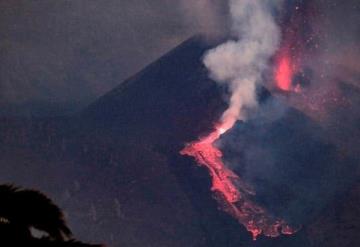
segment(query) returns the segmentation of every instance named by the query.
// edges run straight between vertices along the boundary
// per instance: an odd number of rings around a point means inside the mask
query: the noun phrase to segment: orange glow
[[[275,78],[276,82],[278,88],[284,91],[290,91],[292,86],[292,80],[294,72],[292,63],[291,58],[288,54],[283,54],[280,58],[276,68],[275,74]]]
[[[225,165],[222,160],[222,153],[220,149],[213,144],[220,138],[220,136],[233,126],[233,123],[224,123],[216,125],[216,129],[208,135],[197,141],[187,144],[185,148],[181,150],[180,154],[194,157],[198,164],[207,168],[212,179],[212,186],[211,190],[217,195],[216,198],[224,211],[236,218],[239,222],[245,226],[248,231],[252,233],[253,239],[256,240],[257,236],[261,234],[272,237],[276,237],[281,234],[292,234],[294,231],[282,220],[269,216],[265,210],[251,201],[249,197],[256,194],[242,179]]]

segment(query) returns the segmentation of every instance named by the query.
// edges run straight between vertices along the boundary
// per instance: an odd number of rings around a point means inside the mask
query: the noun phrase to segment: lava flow
[[[256,240],[257,236],[262,234],[271,237],[276,237],[281,234],[291,234],[295,232],[292,228],[287,225],[283,220],[269,216],[265,210],[252,201],[250,200],[250,196],[254,196],[255,192],[232,171],[226,167],[222,160],[222,151],[214,145],[215,141],[219,139],[222,134],[232,127],[224,124],[220,126],[216,126],[216,128],[213,132],[197,141],[187,144],[185,148],[179,152],[183,155],[193,156],[199,165],[207,167],[208,170],[212,179],[212,187],[211,189],[214,193],[216,198],[224,211],[236,218],[241,224],[245,226],[248,231],[252,233],[253,239]]]

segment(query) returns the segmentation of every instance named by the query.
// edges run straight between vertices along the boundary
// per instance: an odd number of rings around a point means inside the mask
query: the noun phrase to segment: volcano
[[[356,207],[351,207],[351,201],[359,200],[357,177],[357,166],[356,151],[344,150],[333,141],[337,134],[333,130],[342,127],[342,123],[334,121],[331,127],[319,124],[300,111],[288,105],[264,88],[259,89],[260,109],[248,123],[240,122],[222,138],[220,147],[224,154],[225,164],[235,160],[240,164],[230,168],[253,187],[256,193],[252,199],[271,213],[301,227],[297,234],[275,238],[260,237],[256,242],[238,221],[220,209],[211,192],[211,179],[206,169],[200,166],[190,157],[183,156],[179,153],[186,144],[210,133],[227,105],[225,100],[226,88],[221,88],[208,77],[208,73],[202,62],[203,53],[220,42],[199,36],[195,36],[180,45],[75,115],[39,119],[3,118],[0,125],[1,143],[1,181],[14,183],[39,189],[50,194],[65,210],[76,235],[85,240],[106,243],[110,246],[192,246],[196,247],[255,246],[336,246],[317,238],[318,234],[329,234],[326,229],[336,229],[338,236],[335,242],[342,238],[353,246],[359,245],[360,241],[355,229],[359,230],[360,215]],[[284,111],[271,121],[267,110],[280,103]],[[360,102],[354,100],[348,107],[334,111],[338,115],[351,110],[355,114]],[[357,99],[360,94],[355,90],[351,90],[352,96],[348,99]],[[337,211],[338,217],[331,217],[332,210]],[[350,89],[345,85],[344,92]],[[348,142],[355,143],[351,137]]]

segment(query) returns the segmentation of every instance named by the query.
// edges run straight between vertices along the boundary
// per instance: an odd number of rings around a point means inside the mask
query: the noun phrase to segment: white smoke
[[[278,46],[280,39],[280,31],[273,17],[273,11],[281,5],[282,0],[230,0],[229,5],[232,22],[232,33],[237,40],[228,41],[209,51],[205,55],[203,62],[210,72],[211,77],[218,82],[228,84],[231,94],[229,101],[229,107],[224,113],[222,117],[222,121],[226,130],[232,126],[238,120],[243,120],[247,117],[244,108],[256,107],[257,103],[256,96],[256,84],[261,81],[263,72],[266,69],[269,58],[274,54]]]

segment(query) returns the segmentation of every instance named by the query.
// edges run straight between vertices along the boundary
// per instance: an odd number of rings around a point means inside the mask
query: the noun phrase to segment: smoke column
[[[229,7],[232,20],[232,33],[236,39],[222,44],[206,53],[203,62],[210,72],[211,77],[219,83],[224,83],[228,85],[231,93],[229,107],[224,113],[222,117],[222,132],[224,132],[233,126],[236,121],[246,119],[245,108],[249,108],[256,107],[257,103],[255,94],[256,84],[260,82],[262,77],[262,73],[267,66],[267,62],[277,49],[280,39],[280,31],[272,15],[275,8],[279,7],[282,1],[277,0],[273,1],[265,0],[230,0]]]
[[[254,239],[261,234],[275,238],[281,234],[291,234],[295,232],[285,221],[272,216],[264,209],[255,203],[251,198],[257,193],[236,174],[223,163],[221,150],[214,143],[239,120],[246,120],[246,109],[256,107],[256,85],[261,80],[263,71],[267,66],[267,61],[276,51],[280,38],[280,32],[271,13],[273,7],[278,6],[279,1],[255,0],[230,0],[230,10],[233,22],[233,33],[236,37],[236,41],[229,41],[207,52],[204,58],[204,64],[209,70],[212,77],[217,81],[228,85],[231,93],[229,107],[223,114],[219,124],[216,124],[214,131],[198,140],[187,144],[180,154],[194,157],[198,164],[207,168],[212,180],[212,190],[222,209],[235,218],[251,233]]]

